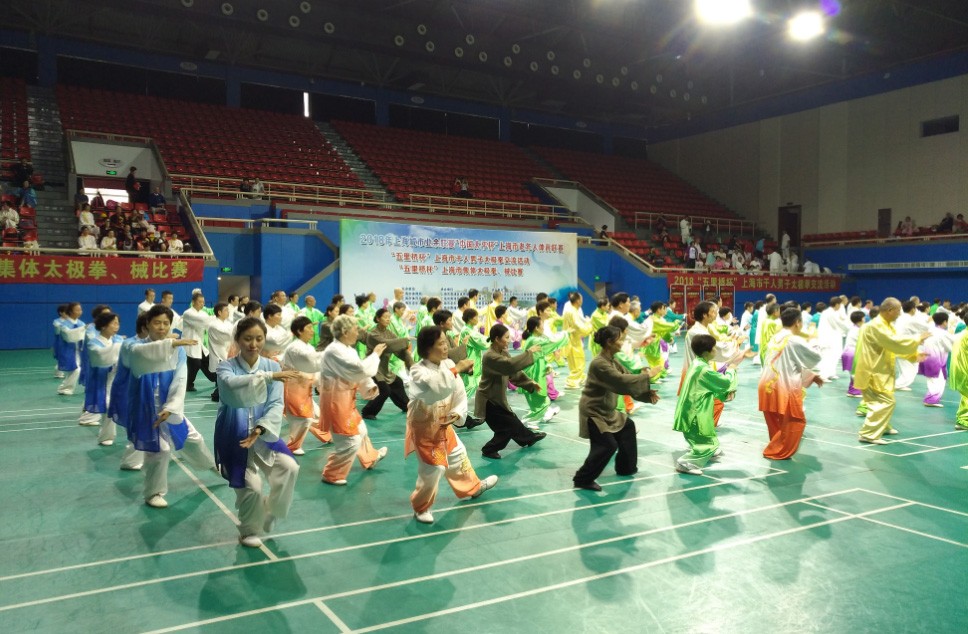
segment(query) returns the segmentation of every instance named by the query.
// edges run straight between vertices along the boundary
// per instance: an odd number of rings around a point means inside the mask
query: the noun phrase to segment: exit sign
[[[231,268],[233,267],[221,267],[220,272],[223,273],[231,273],[233,269]]]
[[[117,175],[117,170],[106,170],[106,174],[114,176]]]

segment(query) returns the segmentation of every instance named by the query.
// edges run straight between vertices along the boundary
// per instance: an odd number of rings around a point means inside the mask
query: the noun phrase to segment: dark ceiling
[[[711,28],[695,20],[690,0],[242,0],[9,0],[4,27],[173,55],[192,61],[208,60],[248,67],[278,70],[313,77],[353,81],[390,88],[641,126],[661,125],[720,108],[798,90],[968,48],[968,0],[815,0],[752,0],[756,16],[734,27]],[[803,45],[788,41],[784,21],[802,6],[840,5],[839,14],[828,19],[828,36]]]

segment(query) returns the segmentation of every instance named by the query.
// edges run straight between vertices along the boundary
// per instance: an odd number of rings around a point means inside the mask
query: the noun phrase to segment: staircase
[[[528,147],[521,146],[522,151],[537,164],[545,168],[553,174],[556,179],[561,180],[572,180],[552,164]]]
[[[382,183],[344,138],[339,135],[327,122],[316,122],[316,127],[329,143],[334,147],[351,170],[364,183],[364,189],[372,193],[377,200],[392,200],[392,196],[385,188]]]
[[[45,181],[44,189],[37,192],[37,214],[38,240],[41,246],[59,248],[77,248],[77,220],[73,212],[73,206],[67,195],[67,167],[64,154],[64,139],[56,97],[53,89],[39,86],[27,86],[28,123],[32,162],[36,171],[43,174]]]

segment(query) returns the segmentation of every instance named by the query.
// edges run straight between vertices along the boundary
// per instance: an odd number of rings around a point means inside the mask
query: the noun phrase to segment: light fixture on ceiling
[[[465,42],[468,46],[472,46],[475,44],[476,40],[475,36],[472,34],[467,34],[465,37]]]
[[[512,53],[516,54],[520,54],[521,50],[521,46],[516,43],[511,46]]]
[[[418,24],[416,28],[418,34],[421,35],[426,35],[427,31],[427,29],[426,25],[422,24]]]
[[[653,85],[650,86],[649,90],[652,95],[657,94],[657,90],[658,90],[657,86],[653,84]]]
[[[513,59],[509,56],[505,56],[503,60],[504,65],[507,67],[511,67],[513,63]]]
[[[464,57],[464,51],[462,47],[458,46],[459,47],[455,47],[454,51],[455,57],[460,58]]]
[[[189,61],[182,61],[179,65],[181,69],[190,72],[195,72],[198,68],[197,64],[193,62]]]
[[[613,77],[611,81],[611,83],[613,87],[617,87],[619,86],[621,82],[619,78],[617,77]]]
[[[269,18],[269,14],[267,10],[263,8],[257,9],[256,15],[257,19],[262,22],[266,22]]]
[[[656,77],[656,83],[662,83],[663,79],[663,77],[661,74],[657,74]]]
[[[572,74],[574,79],[576,80],[580,80],[582,75],[581,70],[577,69],[575,69]]]
[[[299,6],[302,13],[306,14],[310,13],[312,7],[310,2],[306,1],[302,1]]]
[[[295,15],[291,15],[288,20],[289,24],[292,28],[297,28],[300,26],[301,22],[300,18]]]
[[[405,43],[405,38],[401,35],[399,34],[394,37],[394,44],[398,47],[402,47]]]
[[[708,99],[706,95],[702,96],[700,100],[703,105],[705,105],[708,103]]]
[[[556,57],[556,55],[554,51],[547,51],[546,56],[547,60],[550,61],[554,61]]]
[[[671,98],[675,98],[677,97],[677,93],[676,89],[671,89],[669,93],[669,94]]]
[[[330,22],[326,22],[323,27],[326,34],[331,35],[335,32],[336,28],[334,23]]]
[[[539,66],[537,62],[536,61],[532,61],[531,63],[530,61],[529,67],[532,72],[536,72],[539,70]]]
[[[725,25],[734,24],[752,15],[752,8],[749,0],[695,0],[695,9],[697,16],[702,22],[713,25]]]
[[[589,58],[584,58],[582,62],[582,64],[586,69],[591,67],[592,63],[591,59]]]
[[[687,92],[683,94],[683,100],[686,101],[690,101],[691,97],[690,93]]]
[[[479,61],[483,63],[487,62],[488,58],[488,55],[486,51],[480,51],[478,55],[478,57]]]
[[[221,6],[221,12],[226,16],[231,16],[234,12],[234,6],[228,2],[224,2]]]
[[[558,65],[552,65],[550,68],[550,72],[554,75],[559,75],[560,70]]]
[[[604,82],[604,75],[602,74],[597,74],[595,79],[598,84],[603,84]]]
[[[622,76],[627,76],[629,71],[627,66],[622,66],[619,71]]]
[[[192,8],[194,4],[194,0],[181,0],[181,4],[186,8]]]
[[[811,40],[822,34],[825,30],[823,17],[818,11],[804,11],[791,18],[788,22],[788,33],[792,40],[804,42]]]
[[[435,43],[432,41],[427,41],[425,44],[425,48],[428,52],[433,53],[435,49]]]
[[[634,91],[638,91],[639,87],[639,85],[637,81],[633,80],[630,84],[631,89]]]

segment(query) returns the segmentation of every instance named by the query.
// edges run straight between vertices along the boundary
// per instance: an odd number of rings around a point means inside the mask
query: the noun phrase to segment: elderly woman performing
[[[330,454],[322,474],[322,482],[334,485],[345,485],[355,455],[364,469],[370,469],[387,454],[386,446],[377,451],[370,441],[365,424],[355,402],[358,390],[367,401],[376,397],[379,391],[373,379],[379,368],[380,358],[386,347],[385,343],[376,345],[368,356],[361,359],[355,347],[360,332],[356,319],[349,315],[342,315],[334,320],[331,327],[334,340],[324,351],[321,362],[320,413],[322,430],[333,434],[334,450]]]
[[[473,366],[474,360],[466,359],[456,364],[448,358],[449,343],[443,330],[436,326],[421,328],[417,338],[417,349],[422,360],[410,368],[412,399],[408,405],[405,455],[416,452],[419,459],[416,488],[410,497],[417,522],[432,523],[434,519],[430,509],[435,500],[441,475],[445,476],[458,498],[476,498],[496,484],[499,477],[492,475],[481,481],[473,469],[464,446],[453,430],[453,424],[463,422],[467,414],[467,396],[463,385],[457,374]]]

